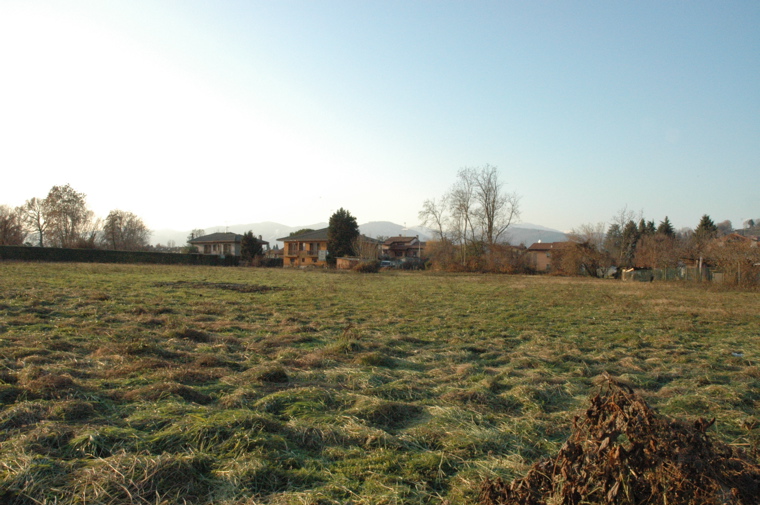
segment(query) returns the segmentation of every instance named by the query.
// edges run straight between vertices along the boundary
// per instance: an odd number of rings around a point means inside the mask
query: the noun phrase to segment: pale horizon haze
[[[325,221],[341,206],[363,223],[384,220],[415,227],[424,200],[443,196],[462,167],[497,166],[506,191],[521,194],[522,221],[566,231],[587,223],[607,222],[624,207],[658,223],[667,215],[676,228],[695,227],[704,213],[740,228],[743,220],[760,217],[760,1],[575,1],[234,1],[67,1],[3,0],[0,9],[0,204],[16,206],[33,197],[45,197],[52,186],[68,184],[87,195],[88,206],[102,219],[114,208],[134,212],[152,229],[182,230],[268,221],[294,226]]]

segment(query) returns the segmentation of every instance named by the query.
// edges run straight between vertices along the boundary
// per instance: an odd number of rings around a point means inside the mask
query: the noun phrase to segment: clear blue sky
[[[185,229],[271,220],[293,226],[327,220],[340,206],[349,210],[361,222],[386,220],[414,225],[423,200],[443,195],[461,167],[498,166],[507,190],[522,194],[523,221],[565,230],[587,223],[606,222],[624,206],[658,222],[668,215],[676,227],[695,227],[703,214],[741,226],[741,220],[760,217],[760,1],[699,1],[341,1],[63,1],[3,0],[0,6],[0,203],[15,206],[34,196],[44,197],[51,186],[70,183],[102,218],[114,208],[136,212],[152,229]]]

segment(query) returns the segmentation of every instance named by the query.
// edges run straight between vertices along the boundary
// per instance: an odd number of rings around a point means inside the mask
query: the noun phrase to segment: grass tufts
[[[207,498],[214,483],[212,472],[213,462],[209,456],[197,454],[163,454],[157,455],[118,453],[111,456],[95,460],[85,468],[77,472],[71,493],[77,496],[87,496],[90,502],[112,504],[122,503],[137,504],[159,503],[204,502]]]
[[[257,381],[265,383],[283,384],[289,382],[289,377],[283,366],[269,366],[253,372],[253,378]]]
[[[154,401],[166,399],[172,397],[179,397],[186,401],[204,405],[214,401],[211,397],[191,387],[173,382],[163,382],[149,385],[126,392],[123,396],[123,400],[132,402],[143,401]]]
[[[91,419],[96,413],[95,408],[92,402],[78,399],[73,399],[54,403],[50,410],[50,417],[57,420],[71,422],[79,422]]]
[[[395,361],[390,357],[380,352],[369,352],[361,354],[354,359],[356,363],[364,366],[379,367],[391,368],[395,366]]]
[[[139,431],[132,428],[125,428],[113,426],[98,426],[84,431],[73,437],[69,443],[71,450],[87,458],[106,458],[120,452],[140,452],[145,445],[142,435]]]
[[[212,341],[212,336],[203,331],[186,327],[182,327],[184,328],[170,330],[165,334],[166,338],[170,339],[174,338],[179,339],[186,340],[198,343],[207,343]]]
[[[0,404],[12,404],[25,392],[22,388],[6,384],[0,384]]]
[[[50,373],[31,380],[25,383],[24,386],[31,396],[39,398],[63,398],[78,390],[79,388],[73,378],[68,374],[64,374]]]
[[[414,422],[423,412],[422,408],[414,404],[399,402],[378,400],[369,398],[365,398],[358,403],[351,411],[353,415],[368,422],[373,426],[386,430],[396,430],[407,426]]]

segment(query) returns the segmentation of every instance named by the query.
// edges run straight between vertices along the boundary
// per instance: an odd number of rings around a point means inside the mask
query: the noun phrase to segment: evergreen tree
[[[717,236],[718,228],[709,216],[710,215],[704,214],[695,230],[695,237],[698,242],[703,243]]]
[[[633,260],[635,256],[636,248],[641,235],[638,228],[632,220],[628,222],[623,230],[621,250],[621,260],[622,266],[630,267],[633,266]],[[646,227],[640,224],[640,228],[643,229]]]
[[[647,224],[645,220],[646,219],[641,218],[638,224],[637,230],[639,238],[640,237],[645,236],[647,231]]]
[[[664,235],[670,237],[675,237],[675,231],[667,215],[659,225],[656,231],[656,233]]]
[[[718,228],[709,216],[705,214],[702,217],[697,227],[694,231],[692,242],[693,251],[696,258],[696,255],[702,256],[705,252],[709,243],[716,237],[718,236]]]
[[[616,258],[621,258],[622,236],[622,231],[620,225],[614,222],[607,230],[604,241],[604,248],[611,257]]]
[[[244,233],[241,241],[241,258],[246,262],[251,262],[255,257],[263,255],[262,243],[254,236],[252,231],[250,230]]]
[[[334,264],[337,258],[353,255],[353,242],[359,235],[359,228],[356,219],[346,210],[341,208],[330,217],[328,229],[328,262]]]

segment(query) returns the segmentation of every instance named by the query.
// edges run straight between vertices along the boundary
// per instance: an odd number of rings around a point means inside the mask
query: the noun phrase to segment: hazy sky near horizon
[[[521,194],[522,220],[562,230],[611,219],[623,206],[659,223],[667,215],[676,227],[695,227],[703,214],[741,226],[742,220],[760,216],[760,1],[416,1],[412,0],[238,1],[70,0],[64,1],[2,0],[0,8],[0,204],[18,206],[31,197],[44,197],[52,186],[67,184],[86,194],[89,205],[101,218],[114,208],[135,212],[151,228],[181,230],[268,221],[294,226],[324,221],[341,206],[361,222],[388,221],[414,226],[424,199],[442,197],[462,167],[497,166],[506,190]]]

